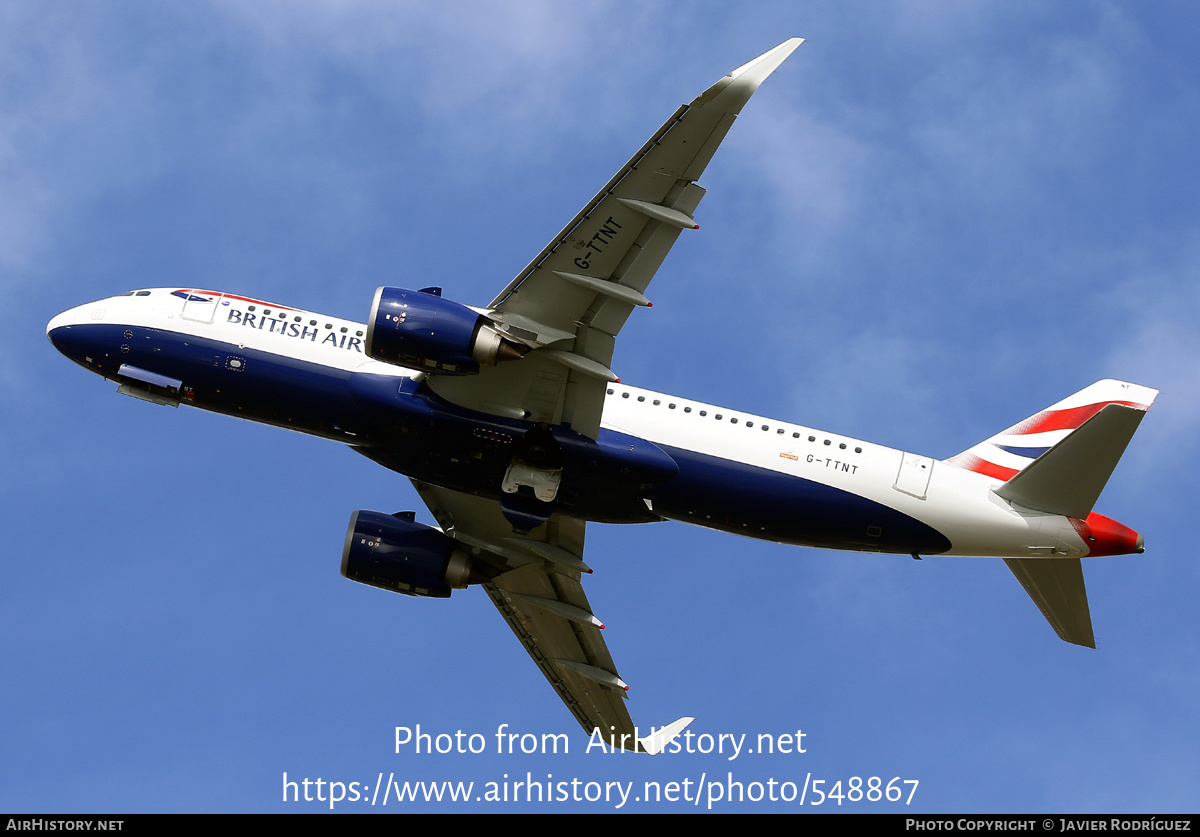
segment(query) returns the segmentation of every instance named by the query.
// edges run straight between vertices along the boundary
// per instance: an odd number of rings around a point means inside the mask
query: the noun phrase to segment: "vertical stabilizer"
[[[946,461],[951,464],[999,481],[993,493],[1021,509],[1066,516],[1088,548],[1088,555],[1109,555],[1142,552],[1143,540],[1135,531],[1091,511],[1150,405],[1158,394],[1156,390],[1125,382],[1103,379]],[[1095,642],[1081,561],[1077,558],[1034,557],[1004,560],[1006,564],[1061,639],[1069,643],[1095,648]]]
[[[1144,410],[1111,402],[996,490],[996,494],[1023,507],[1079,519],[1087,518],[1145,414]]]
[[[1073,434],[1109,405],[1117,405],[1144,413],[1159,393],[1155,390],[1134,384],[1112,380],[1103,380],[1092,385],[947,460],[950,464],[1006,482],[1012,479]]]

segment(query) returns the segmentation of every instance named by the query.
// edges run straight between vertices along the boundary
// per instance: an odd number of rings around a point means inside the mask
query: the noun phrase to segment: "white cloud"
[[[529,130],[545,130],[546,116],[559,108],[583,75],[592,80],[587,95],[594,96],[596,68],[579,60],[594,57],[597,45],[588,35],[608,30],[593,25],[603,16],[604,4],[573,5],[569,12],[549,1],[502,4],[398,4],[363,0],[359,2],[257,3],[218,2],[217,7],[227,20],[251,34],[278,68],[280,86],[305,85],[324,62],[353,71],[363,83],[397,103],[407,103],[436,126],[437,140],[458,148],[495,145],[498,126],[511,139],[513,127],[531,124]]]
[[[134,177],[153,165],[154,150],[146,140],[151,111],[146,78],[119,63],[106,60],[102,45],[111,31],[83,7],[65,11],[16,4],[5,6],[0,31],[0,267],[5,271],[5,288],[9,291],[23,272],[32,268],[53,244],[51,228],[72,212],[81,198],[93,195],[108,184]]]
[[[1195,233],[1174,252],[1157,253],[1133,270],[1129,279],[1109,296],[1109,302],[1119,313],[1124,328],[1115,341],[1107,362],[1122,377],[1160,389],[1162,393],[1139,433],[1145,447],[1142,468],[1158,470],[1185,468],[1190,474],[1200,432],[1200,333],[1195,326],[1200,317],[1200,237]]]

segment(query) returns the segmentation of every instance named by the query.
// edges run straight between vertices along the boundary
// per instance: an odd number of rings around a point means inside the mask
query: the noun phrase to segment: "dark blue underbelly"
[[[877,502],[834,487],[758,467],[664,445],[663,449],[679,464],[679,475],[650,494],[654,510],[665,517],[747,536],[800,545],[897,553],[935,554],[948,550],[951,544],[945,536],[928,525]]]
[[[531,423],[496,417],[455,406],[409,378],[357,373],[199,337],[155,329],[99,324],[79,324],[55,330],[54,345],[71,359],[108,378],[118,379],[122,363],[181,381],[180,403],[343,441],[384,466],[411,478],[497,500],[514,439],[531,428]],[[877,502],[816,482],[603,430],[598,440],[590,440],[564,426],[552,428],[564,454],[563,480],[556,511],[586,520],[619,523],[643,522],[666,517],[752,537],[797,544],[889,552],[932,554],[948,550],[950,541],[929,526]]]

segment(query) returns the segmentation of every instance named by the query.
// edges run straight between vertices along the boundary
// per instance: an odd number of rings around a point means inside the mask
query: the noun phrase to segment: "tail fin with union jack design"
[[[1092,385],[947,460],[950,464],[1007,482],[1068,438],[1109,405],[1116,405],[1145,413],[1158,394],[1156,390],[1134,384],[1112,380],[1103,380]]]

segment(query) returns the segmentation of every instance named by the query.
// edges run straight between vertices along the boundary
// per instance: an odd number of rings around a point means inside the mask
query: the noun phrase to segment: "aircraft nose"
[[[71,309],[57,315],[48,322],[46,329],[46,333],[49,340],[61,353],[65,350],[62,344],[62,339],[65,332],[68,327],[74,324],[76,309]]]
[[[61,313],[54,317],[48,322],[46,331],[48,337],[58,328],[75,323],[74,320],[75,309],[71,309]]]
[[[76,307],[60,313],[49,321],[46,328],[47,337],[53,346],[65,356],[77,362],[90,353],[95,336],[88,328],[91,324],[84,307]]]

